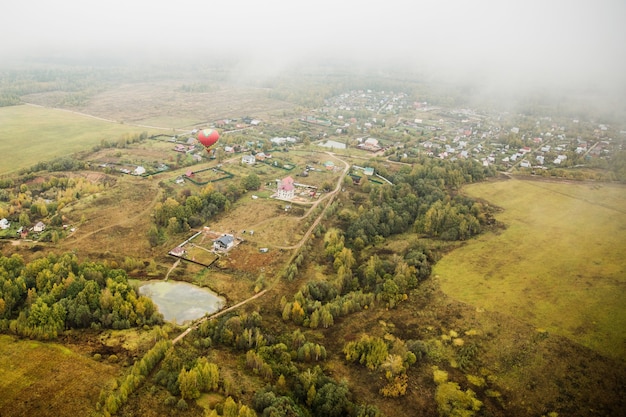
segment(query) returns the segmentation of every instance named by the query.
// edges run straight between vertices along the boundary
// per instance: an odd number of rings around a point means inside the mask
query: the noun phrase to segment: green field
[[[116,141],[125,134],[132,133],[139,133],[147,129],[92,118],[67,111],[26,105],[0,108],[0,156],[2,160],[0,167],[0,175],[17,171],[34,165],[38,162],[50,160],[59,157],[69,155],[78,151],[89,149],[103,140]]]
[[[538,328],[564,335],[602,354],[615,358],[626,359],[626,238],[626,187],[606,184],[573,184],[512,180],[475,184],[464,188],[464,192],[473,197],[483,199],[504,209],[495,217],[507,227],[500,232],[484,234],[443,258],[436,266],[434,273],[439,278],[443,290],[450,296],[482,309],[501,312],[533,324]]]

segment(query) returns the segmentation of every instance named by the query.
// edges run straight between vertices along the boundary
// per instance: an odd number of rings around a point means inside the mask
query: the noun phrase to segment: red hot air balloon
[[[199,132],[197,138],[199,142],[207,148],[213,145],[217,142],[219,138],[219,134],[216,130],[212,129],[204,129]]]

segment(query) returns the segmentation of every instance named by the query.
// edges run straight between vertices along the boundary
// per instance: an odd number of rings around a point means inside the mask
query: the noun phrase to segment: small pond
[[[187,283],[183,282],[161,281],[148,281],[139,286],[139,293],[148,297],[152,300],[157,307],[159,312],[163,314],[165,320],[179,324],[203,317],[207,313],[211,314],[219,310],[223,307],[225,300],[210,290]]]

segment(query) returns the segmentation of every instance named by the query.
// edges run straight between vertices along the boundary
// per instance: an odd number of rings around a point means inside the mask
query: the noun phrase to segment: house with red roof
[[[289,176],[277,182],[277,198],[285,200],[290,200],[294,198],[295,194],[295,189],[293,177]]]

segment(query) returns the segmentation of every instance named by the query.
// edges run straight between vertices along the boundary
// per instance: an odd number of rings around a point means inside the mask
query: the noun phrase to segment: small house
[[[256,159],[254,155],[246,155],[242,156],[242,163],[250,165],[254,165],[256,163]]]
[[[227,250],[233,247],[234,245],[234,237],[231,235],[226,234],[221,237],[213,241],[214,245],[214,250]]]
[[[176,246],[178,247],[173,248],[169,253],[174,256],[179,257],[184,257],[184,256],[186,253],[185,249],[181,246]]]
[[[324,167],[328,170],[334,170],[335,166],[334,162],[330,161],[327,161],[323,163]]]
[[[271,158],[271,154],[266,154],[263,152],[258,152],[255,156],[256,160],[263,161],[266,159],[270,159]]]
[[[142,175],[146,173],[146,169],[142,166],[137,166],[135,170],[133,171],[133,175],[138,175],[136,176]]]
[[[42,232],[45,228],[46,227],[44,223],[40,221],[33,227],[33,231],[36,232]]]
[[[10,227],[10,223],[6,218],[2,218],[0,221],[0,229],[5,230],[9,228]]]

